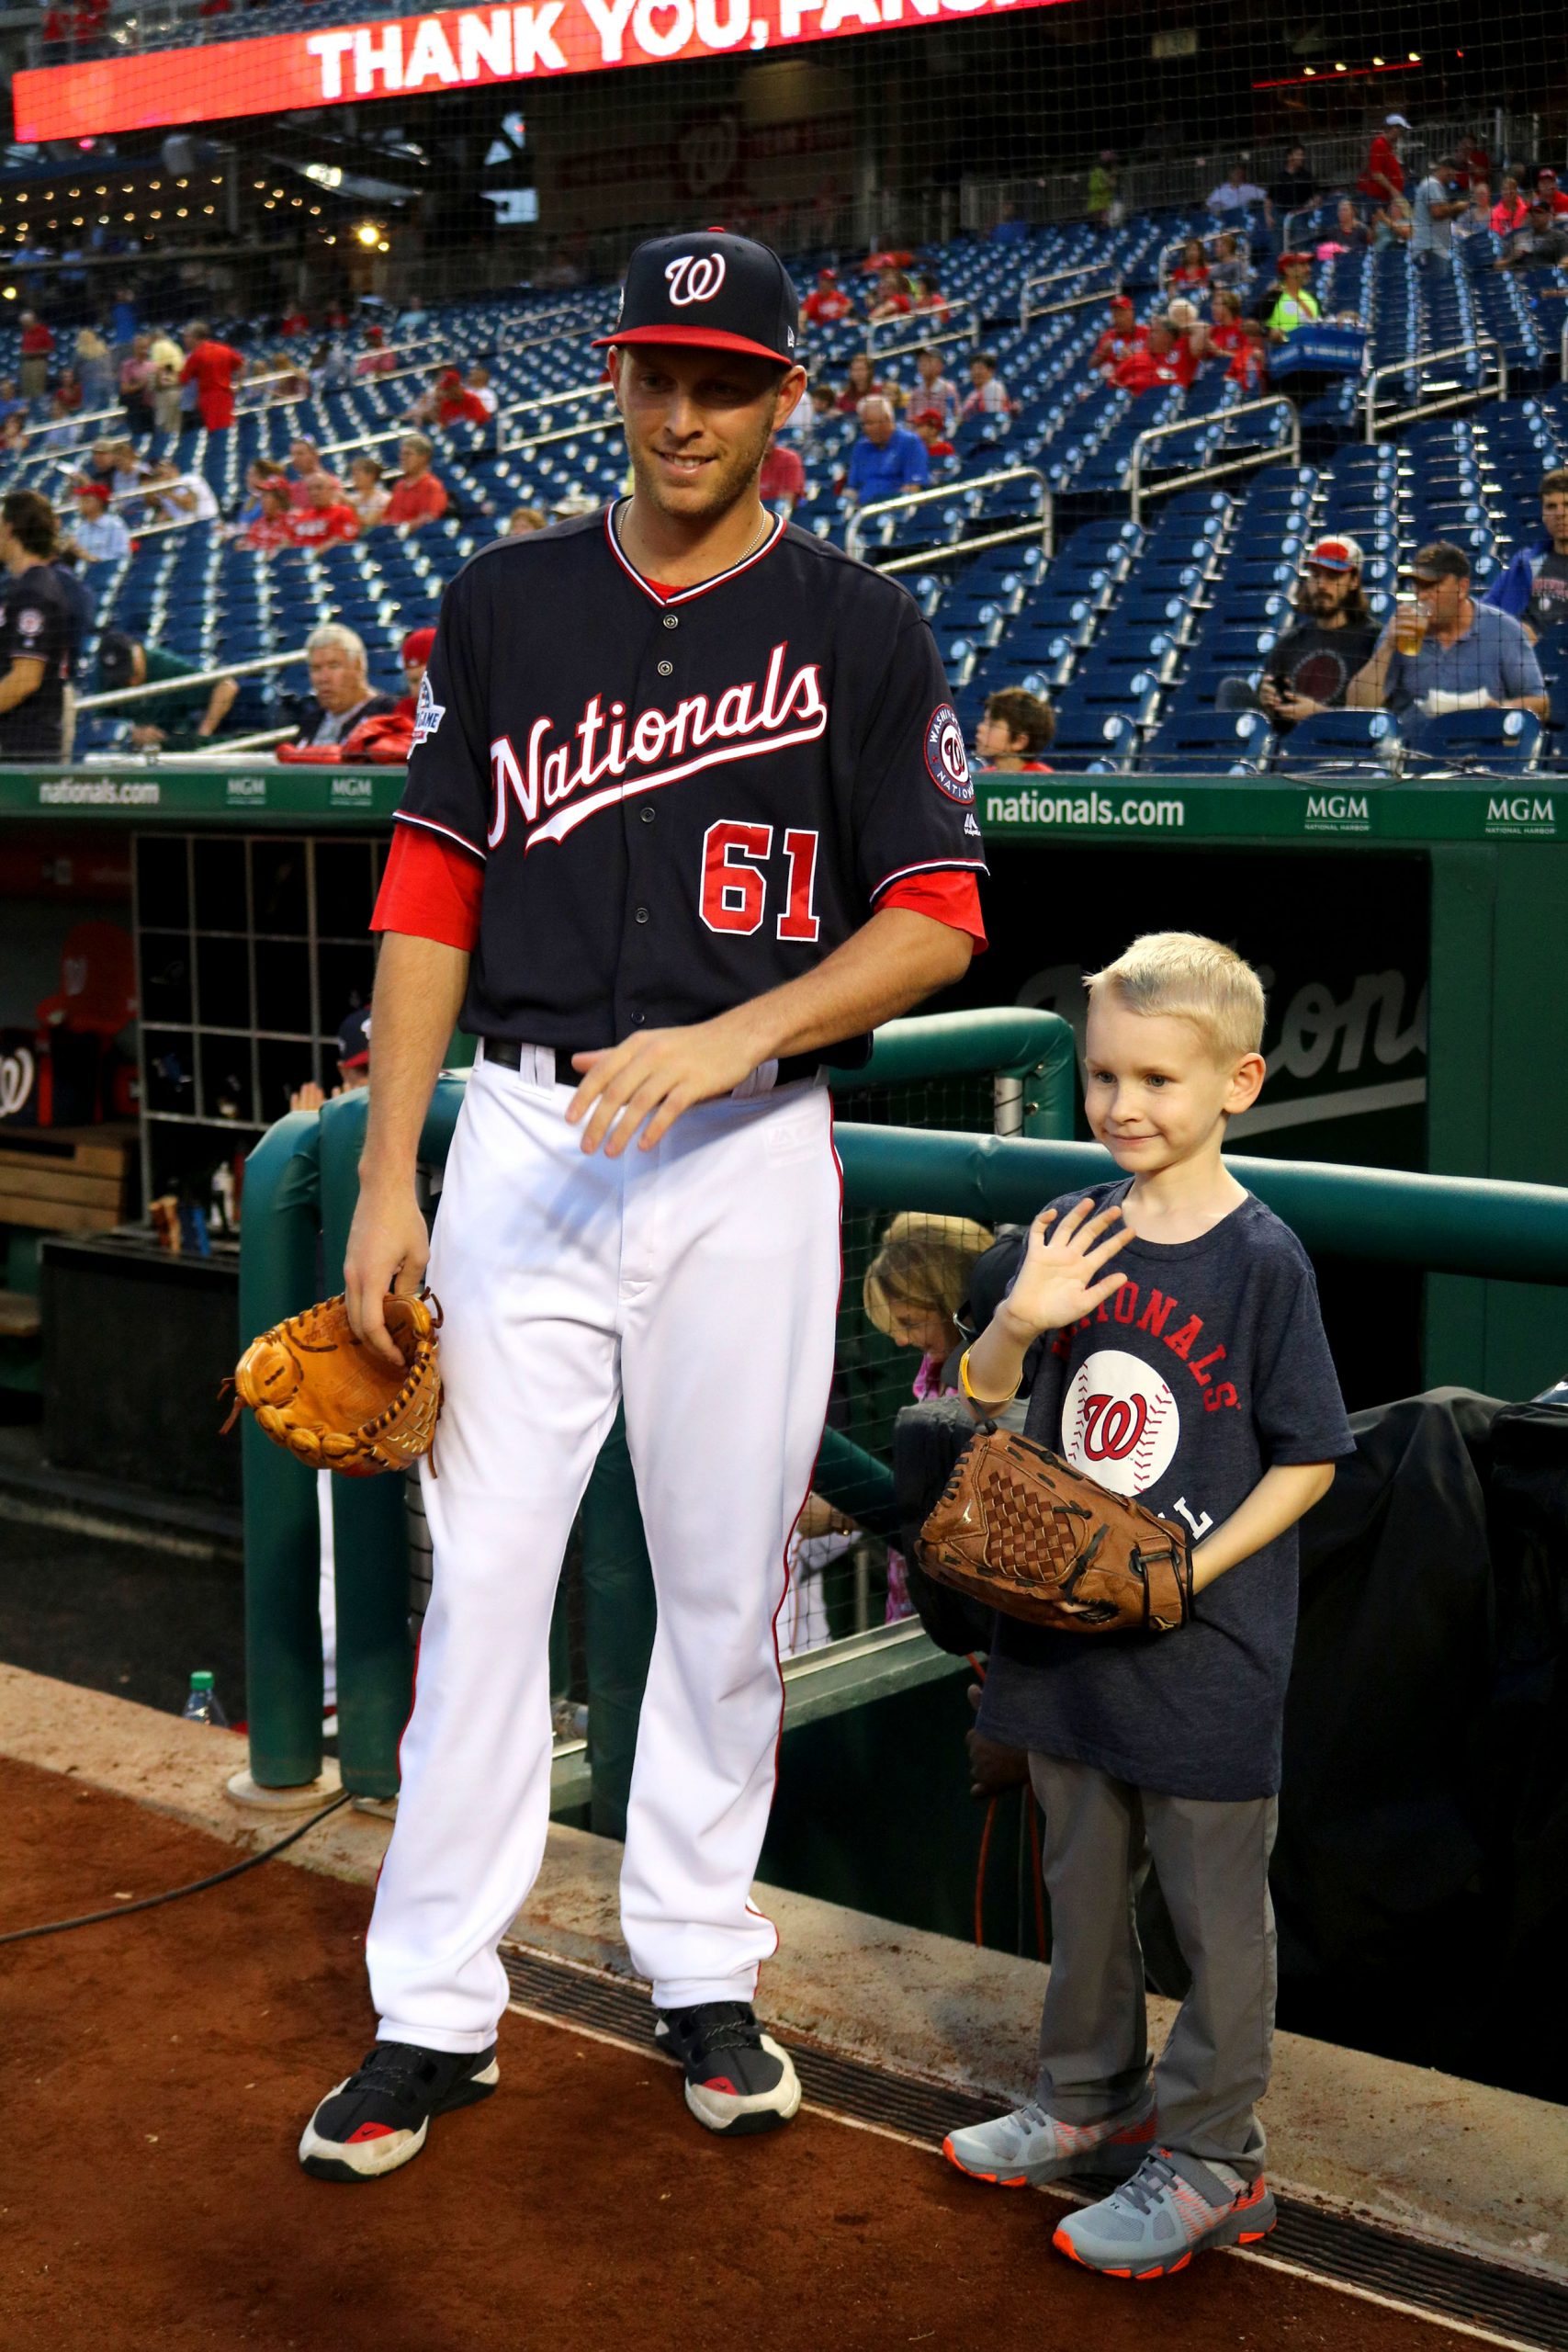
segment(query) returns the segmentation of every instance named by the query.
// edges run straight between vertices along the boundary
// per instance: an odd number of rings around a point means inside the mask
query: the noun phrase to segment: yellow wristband
[[[972,1385],[969,1372],[970,1349],[966,1348],[960,1356],[958,1368],[960,1384],[963,1393],[971,1402],[980,1405],[1005,1405],[1017,1396],[1020,1384],[1016,1383],[1013,1390],[1005,1398],[989,1399],[980,1396]]]

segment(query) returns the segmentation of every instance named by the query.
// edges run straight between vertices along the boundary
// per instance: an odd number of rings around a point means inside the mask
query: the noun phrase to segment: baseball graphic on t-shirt
[[[1063,1411],[1062,1451],[1075,1466],[1112,1492],[1128,1497],[1143,1493],[1161,1479],[1175,1455],[1179,1435],[1179,1413],[1171,1388],[1156,1371],[1126,1350],[1099,1350],[1083,1362],[1070,1385]]]

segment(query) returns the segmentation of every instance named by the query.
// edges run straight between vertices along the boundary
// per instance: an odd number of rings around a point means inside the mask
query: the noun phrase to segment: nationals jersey
[[[985,871],[964,743],[931,634],[907,591],[775,517],[760,547],[728,571],[695,586],[660,590],[640,577],[618,543],[613,509],[482,549],[449,585],[418,707],[400,822],[440,835],[483,864],[482,896],[461,1025],[472,1033],[579,1050],[607,1046],[646,1028],[699,1023],[805,973],[863,926],[890,887],[915,876]]]

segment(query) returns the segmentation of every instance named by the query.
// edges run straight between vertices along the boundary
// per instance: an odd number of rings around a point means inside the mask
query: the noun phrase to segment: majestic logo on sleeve
[[[727,266],[726,257],[721,254],[681,255],[666,265],[665,274],[672,304],[682,307],[712,300],[718,293],[725,280]]]
[[[1159,1373],[1126,1350],[1099,1350],[1083,1362],[1070,1385],[1061,1418],[1063,1452],[1075,1466],[1114,1493],[1134,1497],[1155,1486],[1171,1465],[1179,1438],[1180,1419],[1173,1391]]]
[[[975,800],[975,787],[968,767],[962,729],[953,707],[945,703],[938,707],[928,723],[925,735],[925,757],[928,770],[940,791],[957,803],[967,805]]]
[[[606,707],[595,693],[559,741],[553,718],[535,719],[521,760],[509,735],[498,738],[490,745],[493,802],[487,843],[492,851],[502,842],[513,806],[526,825],[525,853],[546,842],[561,842],[586,820],[632,797],[671,786],[703,771],[818,741],[825,732],[829,718],[817,663],[804,664],[786,677],[787,641],[773,647],[764,678],[728,686],[713,700],[704,694],[683,698],[670,710],[649,707],[632,715],[619,700]]]
[[[420,745],[435,735],[446,714],[446,707],[434,702],[427,672],[422,680],[417,699],[412,739],[413,745]]]

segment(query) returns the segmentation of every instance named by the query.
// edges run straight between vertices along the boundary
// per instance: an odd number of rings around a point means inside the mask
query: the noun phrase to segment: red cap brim
[[[791,368],[798,364],[791,356],[753,340],[725,332],[694,326],[671,325],[626,329],[592,339],[592,348],[628,345],[658,345],[724,349],[761,356]]]

